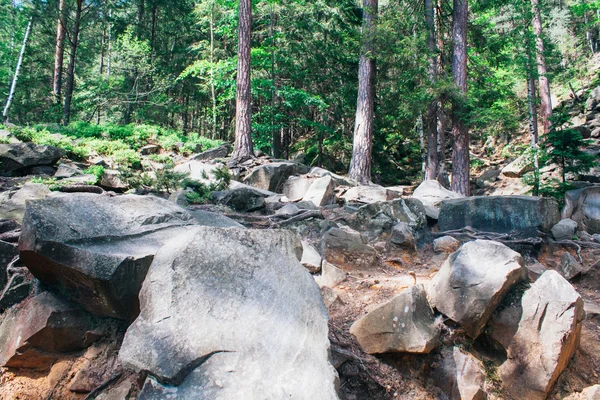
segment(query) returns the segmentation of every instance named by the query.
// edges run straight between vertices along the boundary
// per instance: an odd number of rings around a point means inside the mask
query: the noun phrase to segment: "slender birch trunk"
[[[13,100],[20,71],[24,55],[26,48],[32,25],[33,17],[30,17],[29,21],[27,25],[22,45],[17,62],[10,89],[8,98],[3,111],[2,118],[3,116],[3,121],[8,122],[8,113]]]

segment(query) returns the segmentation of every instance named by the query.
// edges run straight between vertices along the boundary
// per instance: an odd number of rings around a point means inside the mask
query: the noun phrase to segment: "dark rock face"
[[[140,293],[141,313],[127,331],[119,356],[125,367],[147,371],[150,375],[140,395],[142,399],[174,398],[181,399],[337,399],[334,384],[337,375],[326,359],[329,347],[327,320],[328,316],[318,287],[311,276],[297,260],[302,247],[299,238],[289,231],[202,227],[193,227],[184,235],[168,243],[158,252]]]
[[[53,165],[65,154],[62,150],[52,146],[41,146],[31,143],[16,143],[14,144],[0,144],[0,176],[9,176],[19,172],[27,168],[44,165]]]
[[[223,145],[216,148],[211,149],[195,155],[191,157],[191,160],[200,161],[210,160],[218,158],[222,158],[227,157],[231,150],[231,144],[227,143]]]
[[[600,186],[594,186],[581,189],[568,191],[565,196],[565,206],[562,213],[563,218],[570,218],[579,224],[579,229],[593,235],[600,233]]]
[[[155,197],[130,195],[115,197],[102,196],[91,194],[74,194],[54,197],[28,203],[23,223],[23,229],[19,245],[21,260],[38,279],[80,304],[88,311],[96,315],[127,319],[135,317],[138,311],[137,295],[147,271],[157,250],[169,239],[189,225],[198,224],[189,213],[172,203]]]
[[[224,192],[224,196],[219,200],[219,202],[228,206],[237,211],[248,212],[254,211],[265,207],[265,195],[259,191],[249,187],[238,187]]]
[[[6,284],[7,280],[6,269],[8,265],[18,254],[18,250],[16,246],[10,243],[0,241],[0,293]]]
[[[19,368],[29,368],[43,370],[49,368],[58,357],[56,353],[61,352],[75,351],[86,347],[86,333],[92,329],[90,317],[77,305],[67,302],[48,292],[46,292],[28,300],[19,306],[11,308],[7,313],[0,326],[0,356],[0,366]]]
[[[517,233],[524,236],[537,236],[539,230],[547,233],[560,219],[558,206],[555,200],[546,198],[525,196],[480,196],[458,199],[444,200],[441,205],[440,214],[438,224],[440,231],[447,231],[470,227],[476,230],[503,233]]]

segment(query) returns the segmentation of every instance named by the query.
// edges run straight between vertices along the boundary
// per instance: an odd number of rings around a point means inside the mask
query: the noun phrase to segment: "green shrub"
[[[139,154],[135,150],[127,149],[120,149],[111,154],[114,159],[115,163],[122,165],[130,165],[135,168],[139,168],[141,165],[141,160]]]
[[[94,165],[92,166],[91,166],[85,170],[84,169],[84,173],[93,175],[97,178],[96,179],[95,183],[98,183],[102,179],[105,170],[103,166],[98,165]]]

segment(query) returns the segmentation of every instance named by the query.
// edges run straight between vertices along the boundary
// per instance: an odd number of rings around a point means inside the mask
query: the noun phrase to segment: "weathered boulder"
[[[417,187],[413,193],[413,198],[417,199],[421,201],[427,214],[427,216],[433,219],[438,219],[440,210],[440,205],[443,200],[460,198],[465,197],[443,187],[437,180],[426,180]]]
[[[537,259],[529,257],[525,257],[525,266],[529,280],[532,282],[536,281],[547,269],[544,265],[540,263]]]
[[[82,309],[73,303],[67,302],[48,292],[46,292],[29,299],[19,306],[11,308],[7,313],[0,326],[0,356],[0,366],[19,368],[48,369],[58,357],[57,352],[67,352],[86,348],[86,333],[92,329],[92,320]]]
[[[25,210],[26,200],[34,200],[43,199],[50,195],[51,191],[44,184],[26,183],[22,188],[15,192],[10,198],[10,199],[0,204],[0,220],[4,220],[6,219],[15,221],[19,223],[22,221]]]
[[[516,332],[507,351],[508,360],[500,366],[499,373],[506,388],[514,398],[527,399],[545,399],[560,374],[565,368],[578,347],[581,334],[582,322],[584,318],[583,301],[573,287],[556,271],[546,271],[524,294],[521,301],[523,312]]]
[[[38,279],[64,294],[70,299],[77,302],[90,312],[97,315],[128,319],[137,316],[138,308],[137,295],[154,255],[164,242],[188,225],[196,224],[195,219],[183,209],[168,201],[156,197],[128,195],[115,197],[90,194],[57,195],[43,200],[29,202],[25,214],[19,246],[21,260]]]
[[[344,271],[332,264],[328,262],[323,260],[321,266],[321,276],[315,276],[315,281],[321,288],[325,287],[334,288],[342,282],[347,279],[348,274]]]
[[[426,293],[422,285],[417,285],[405,290],[388,302],[378,307],[357,321],[351,326],[350,331],[356,338],[362,349],[369,354],[374,354],[394,352],[421,353],[429,353],[439,345],[440,327],[436,323],[434,314],[427,300]]]
[[[121,173],[116,170],[105,169],[103,174],[99,182],[100,186],[104,188],[109,190],[122,191],[128,188],[128,184],[121,179]]]
[[[64,151],[58,148],[51,146],[42,146],[31,143],[14,143],[12,144],[0,144],[0,176],[6,176],[21,172],[26,169],[31,167],[43,165],[53,165],[64,155]]]
[[[221,164],[211,164],[195,160],[191,160],[178,165],[174,168],[174,171],[180,173],[185,173],[189,174],[189,179],[197,181],[208,184],[209,183],[215,181],[214,171],[218,168],[224,166]]]
[[[282,161],[262,165],[255,168],[248,174],[244,180],[244,183],[259,188],[277,192],[282,189],[283,185],[288,178],[293,175],[301,175],[306,173],[310,170],[306,165],[289,161]]]
[[[255,211],[265,207],[266,203],[264,194],[250,187],[237,187],[235,188],[224,192],[222,197],[219,199],[219,203],[226,205],[237,211],[248,212]]]
[[[290,176],[286,181],[283,186],[282,190],[282,194],[286,196],[290,201],[298,201],[302,199],[314,181],[319,178],[304,175],[302,176]]]
[[[408,223],[404,222],[399,222],[392,227],[390,238],[390,243],[405,248],[412,250],[416,250],[416,243],[414,235],[412,230]]]
[[[533,171],[534,167],[532,162],[530,158],[526,155],[521,155],[516,159],[502,169],[502,174],[507,177],[512,178],[519,178],[528,172]]]
[[[143,399],[164,399],[170,397],[181,399],[338,399],[335,390],[336,372],[328,363],[328,316],[318,288],[310,275],[297,259],[300,248],[300,239],[289,231],[227,229],[196,227],[190,229],[185,235],[167,244],[158,252],[140,293],[141,313],[126,333],[119,356],[124,366],[150,374],[139,397]]]
[[[600,385],[596,385],[585,388],[582,392],[572,394],[564,398],[564,400],[600,400]]]
[[[321,270],[322,258],[316,249],[306,241],[302,241],[302,246],[303,250],[302,255],[300,262],[306,268],[312,273],[316,273]]]
[[[447,253],[451,253],[457,250],[460,246],[460,242],[452,236],[441,236],[443,237],[436,238],[433,242],[433,249],[435,252],[442,253],[442,252]]]
[[[316,177],[331,176],[333,180],[337,186],[346,186],[351,187],[360,185],[356,181],[348,177],[339,175],[331,172],[325,169],[318,167],[314,167],[310,170],[309,174]]]
[[[435,383],[443,390],[450,400],[483,400],[487,399],[487,394],[485,391],[485,370],[482,363],[472,355],[456,347],[445,349],[441,352],[442,360],[440,367],[434,373]]]
[[[555,225],[551,228],[552,234],[556,240],[560,241],[563,240],[571,240],[575,234],[578,228],[578,223],[569,218],[566,218],[561,220]]]
[[[360,207],[356,213],[354,219],[349,221],[352,227],[372,238],[378,237],[385,233],[390,233],[393,226],[399,223],[406,223],[415,233],[426,225],[426,215],[422,203],[418,200],[408,198],[406,199],[397,199],[392,201],[371,203]]]
[[[194,161],[202,161],[211,160],[219,158],[224,158],[228,156],[231,151],[231,144],[227,143],[215,148],[207,150],[201,153],[194,155],[190,159]]]
[[[523,278],[523,260],[519,254],[499,242],[483,240],[476,240],[465,244],[457,251],[449,256],[439,271],[432,280],[428,292],[434,306],[441,312],[460,324],[471,338],[476,338],[481,333],[494,310],[511,288],[515,284]]]
[[[318,207],[322,207],[326,205],[331,204],[335,202],[335,184],[330,176],[325,176],[315,180],[308,189],[304,196],[303,196],[302,200],[307,202],[311,202]]]
[[[561,262],[559,266],[559,270],[561,274],[565,279],[570,280],[582,274],[587,272],[590,268],[585,268],[574,256],[567,252],[564,252],[561,258]]]
[[[226,228],[231,227],[240,228],[244,229],[245,227],[239,223],[232,219],[222,214],[217,213],[198,209],[187,209],[186,211],[192,215],[199,225],[205,226],[209,226],[222,228]]]
[[[438,223],[440,231],[445,231],[461,229],[468,227],[482,231],[504,233],[513,233],[526,236],[538,236],[538,230],[548,232],[560,219],[557,202],[553,199],[527,196],[479,196],[466,198],[446,200],[442,202]]]
[[[368,244],[367,238],[359,233],[348,228],[343,229],[339,228],[331,228],[325,234],[322,240],[322,253],[323,259],[345,270],[366,269],[372,268],[375,264],[377,257],[375,249]]]
[[[520,302],[512,302],[500,310],[497,310],[489,322],[486,331],[489,337],[504,347],[504,349],[508,349],[518,329],[519,322],[522,316],[523,310],[522,306]]]
[[[58,166],[53,178],[60,179],[69,178],[74,176],[83,174],[83,171],[77,165],[70,163],[62,163]]]
[[[486,188],[492,186],[493,184],[498,178],[501,172],[501,170],[492,168],[494,169],[488,169],[483,172],[476,180],[476,183],[477,187],[482,188]]]
[[[347,203],[366,203],[368,204],[372,203],[390,201],[401,196],[395,191],[391,191],[382,186],[376,185],[371,185],[369,186],[358,186],[352,187],[346,191],[342,197]]]
[[[593,235],[600,234],[600,186],[593,186],[585,188],[569,191],[565,194],[565,207],[563,208],[562,215],[563,218],[570,218],[579,224],[579,229],[587,232]]]

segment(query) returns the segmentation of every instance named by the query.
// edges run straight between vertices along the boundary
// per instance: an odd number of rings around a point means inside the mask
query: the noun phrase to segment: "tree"
[[[4,121],[8,121],[8,113],[13,100],[15,94],[16,86],[18,80],[23,59],[28,41],[29,36],[33,20],[33,17],[30,17],[25,33],[20,53],[17,62],[9,93],[2,116]]]
[[[378,0],[363,0],[362,47],[358,75],[358,91],[354,133],[353,152],[348,176],[364,184],[371,182],[371,164],[373,140],[374,100],[374,84],[376,68],[374,49],[373,43],[375,34],[375,24],[378,8]]]
[[[76,7],[73,31],[71,35],[71,45],[67,75],[63,113],[63,123],[65,126],[69,124],[71,112],[71,105],[75,82],[75,67],[77,56],[77,52],[79,41],[80,26],[83,7],[83,0],[76,0]]]
[[[453,45],[452,68],[453,77],[458,93],[454,98],[452,114],[452,130],[453,142],[452,165],[452,191],[468,196],[470,194],[470,174],[469,141],[469,133],[464,121],[465,117],[465,99],[467,91],[467,33],[468,11],[468,0],[454,0],[452,20],[452,41]]]
[[[236,88],[236,126],[233,159],[239,162],[246,160],[254,156],[252,139],[251,134],[251,104],[252,100],[250,74],[251,33],[252,15],[252,7],[251,0],[240,0],[239,7],[238,46],[238,62]]]
[[[425,175],[425,179],[429,180],[433,180],[437,179],[439,166],[438,145],[438,128],[437,123],[438,103],[438,99],[434,99],[428,104],[426,121],[427,129],[427,159]],[[425,0],[425,13],[427,29],[427,42],[429,54],[428,77],[429,82],[432,86],[435,85],[438,70],[437,59],[437,49],[435,33],[434,10],[434,4],[433,0]]]
[[[59,104],[61,100],[62,90],[63,57],[64,59],[64,42],[66,33],[65,20],[65,9],[64,0],[59,0],[59,5],[57,23],[57,28],[55,52],[54,74],[53,81],[53,93],[55,97],[55,101]]]
[[[543,38],[542,37],[542,27],[541,14],[539,0],[531,0],[532,14],[532,24],[535,37],[537,66],[538,73],[539,91],[541,105],[540,109],[541,113],[542,125],[544,129],[544,133],[548,132],[550,125],[550,120],[552,116],[552,105],[550,91],[549,80],[547,76],[547,70],[544,52],[545,51]]]

